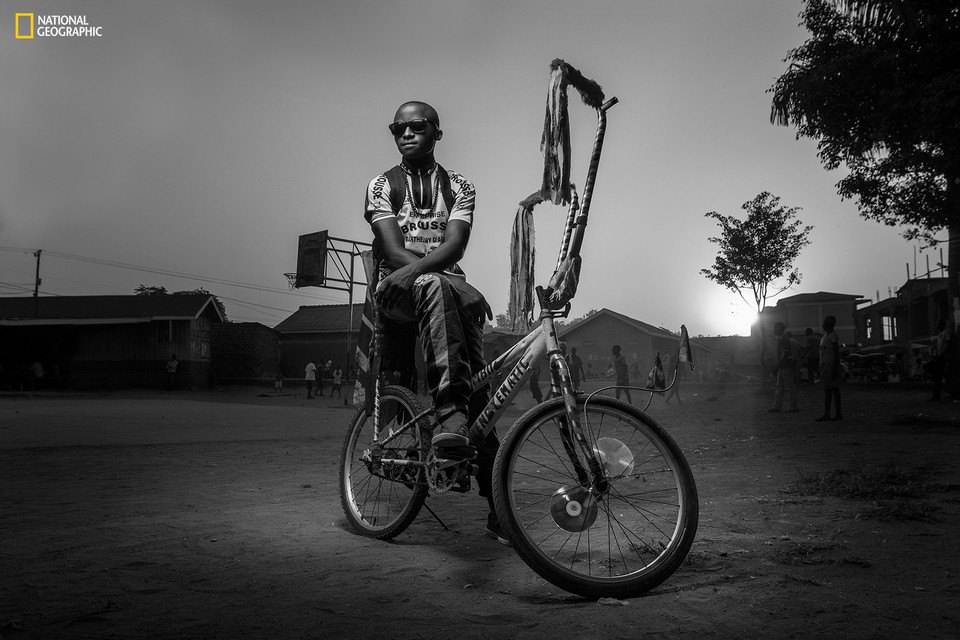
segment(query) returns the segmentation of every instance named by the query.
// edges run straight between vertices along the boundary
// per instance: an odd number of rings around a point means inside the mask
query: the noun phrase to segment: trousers
[[[471,390],[471,377],[485,366],[483,351],[483,324],[463,313],[456,291],[445,274],[428,273],[416,278],[408,303],[389,309],[379,309],[377,327],[377,348],[380,359],[380,373],[394,373],[397,381],[413,390],[417,388],[415,357],[416,342],[419,338],[426,371],[427,390],[432,397],[440,422],[456,412],[466,413],[472,423],[478,416],[489,399],[489,387]],[[485,441],[478,446],[477,457],[479,494],[489,498],[493,459],[499,444],[495,431],[491,431]]]

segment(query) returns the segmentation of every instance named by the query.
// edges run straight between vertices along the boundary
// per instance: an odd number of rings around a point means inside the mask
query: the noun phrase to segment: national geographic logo
[[[103,37],[102,27],[98,25],[91,25],[87,15],[36,14],[32,13],[15,13],[15,39],[51,38],[74,38]]]

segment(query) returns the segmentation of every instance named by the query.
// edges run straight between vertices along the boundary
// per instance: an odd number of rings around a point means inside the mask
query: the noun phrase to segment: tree
[[[217,307],[225,321],[228,320],[224,304],[217,296],[202,288],[191,290],[178,291],[169,293],[165,287],[161,286],[149,286],[141,284],[134,290],[135,295],[155,296],[158,295],[195,295],[199,294],[212,296]]]
[[[738,294],[746,303],[751,304],[743,292],[750,291],[752,302],[758,314],[764,309],[767,300],[800,283],[803,275],[793,266],[803,247],[809,244],[808,236],[813,227],[804,225],[795,217],[800,208],[780,206],[780,198],[764,191],[740,207],[748,213],[744,220],[710,211],[705,216],[716,219],[721,229],[721,236],[708,239],[719,246],[719,251],[712,268],[700,270],[704,276]],[[765,339],[761,345],[761,364],[765,361]],[[765,334],[760,323],[761,337]]]
[[[862,217],[891,225],[906,225],[905,238],[937,243],[935,233],[948,231],[948,314],[956,337],[960,321],[960,5],[956,0],[807,0],[801,17],[812,38],[787,54],[788,70],[774,83],[771,116],[772,123],[796,127],[797,136],[818,140],[818,155],[827,170],[845,166],[849,173],[836,184],[841,198],[855,198]],[[960,349],[954,348],[952,358],[950,389],[955,396],[960,395]]]

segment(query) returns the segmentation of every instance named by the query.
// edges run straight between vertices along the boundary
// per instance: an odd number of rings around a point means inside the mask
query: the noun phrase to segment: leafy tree
[[[144,295],[148,296],[165,295],[194,295],[198,294],[207,295],[212,295],[215,303],[225,321],[227,320],[227,316],[224,304],[217,296],[202,288],[198,288],[193,290],[186,290],[169,293],[165,287],[161,286],[149,286],[141,284],[134,290],[135,295]]]
[[[841,198],[855,198],[862,216],[888,225],[906,225],[905,237],[935,243],[938,231],[948,231],[948,296],[955,337],[960,319],[960,5],[956,0],[807,0],[801,17],[812,38],[787,54],[788,68],[772,87],[771,122],[796,127],[797,136],[818,140],[818,155],[827,170],[845,166],[849,173],[836,184]],[[960,370],[960,349],[953,349],[953,372]],[[955,394],[960,388],[960,376],[953,374],[950,387]]]
[[[804,226],[795,217],[800,208],[780,206],[780,198],[764,191],[740,207],[748,213],[744,220],[710,211],[705,216],[716,219],[721,229],[721,236],[708,239],[719,246],[719,251],[712,268],[700,270],[704,276],[738,294],[746,303],[751,304],[743,292],[750,291],[752,303],[758,314],[764,308],[767,300],[800,283],[802,275],[793,265],[803,247],[809,244],[808,236],[813,226]]]

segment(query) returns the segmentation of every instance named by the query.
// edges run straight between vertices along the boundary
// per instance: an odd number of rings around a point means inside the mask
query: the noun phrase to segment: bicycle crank
[[[550,511],[555,522],[560,528],[572,533],[585,531],[593,525],[597,518],[599,509],[597,500],[591,491],[582,487],[576,487],[569,489],[562,487],[551,497]]]

